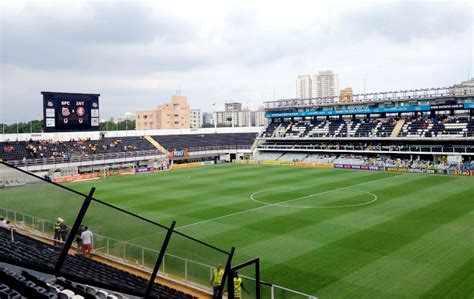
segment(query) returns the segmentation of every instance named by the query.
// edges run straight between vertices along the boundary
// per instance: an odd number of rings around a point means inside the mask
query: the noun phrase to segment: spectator
[[[218,295],[218,291],[221,284],[224,273],[224,271],[222,268],[221,264],[218,264],[216,268],[213,269],[212,274],[211,282],[213,289],[213,298],[215,299],[219,298]]]
[[[90,254],[92,250],[92,246],[93,234],[89,229],[87,225],[86,227],[85,225],[84,230],[81,234],[82,246],[84,255],[88,257]]]
[[[56,222],[54,228],[54,237],[53,235],[54,241],[54,246],[60,246],[61,242],[61,223],[63,220],[63,219],[59,217]]]
[[[64,220],[65,219],[61,219],[60,224],[60,239],[63,244],[66,240],[67,235],[68,231],[68,227]]]
[[[0,228],[9,229],[11,228],[10,224],[8,223],[10,223],[6,218],[2,217],[0,217]]]
[[[238,273],[239,272],[234,272],[233,284],[234,286],[234,298],[237,299],[241,299],[242,295],[241,294],[243,289],[248,295],[250,293],[244,286],[243,282]]]
[[[76,237],[77,249],[79,253],[83,253],[83,244],[81,236],[82,234],[85,230],[83,225],[80,225],[77,232]]]

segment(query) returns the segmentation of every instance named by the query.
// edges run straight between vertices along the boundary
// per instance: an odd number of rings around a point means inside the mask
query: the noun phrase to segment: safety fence
[[[405,152],[420,154],[474,154],[474,145],[443,145],[439,144],[433,145],[425,144],[410,144],[383,145],[362,145],[340,144],[342,145],[324,144],[320,145],[316,144],[262,144],[257,147],[257,150],[275,150],[298,151],[325,152],[356,152],[373,153],[407,153]],[[285,141],[286,139],[290,141],[301,141],[302,137],[295,138],[289,137],[287,138],[275,138],[279,141]],[[362,136],[353,136],[357,138]],[[271,141],[271,137],[267,139]]]
[[[139,246],[129,242],[112,238],[95,233],[93,234],[93,253],[129,266],[138,268],[144,271],[151,272],[156,261],[154,257],[158,256],[159,251],[150,248]],[[212,272],[215,266],[208,263],[204,263],[182,257],[171,253],[165,253],[159,272],[160,276],[186,283],[207,292],[210,292],[209,283],[212,277]],[[0,217],[6,217],[17,228],[50,241],[54,243],[54,222],[6,208],[0,208]],[[311,299],[316,297],[294,290],[266,282],[261,281],[260,286],[260,298],[267,298],[271,299],[282,298],[306,298]],[[252,271],[244,270],[241,276],[247,289],[249,290],[250,294],[246,294],[246,298],[256,298],[254,290],[256,285],[256,280]],[[75,244],[74,249],[78,250],[77,244]]]
[[[57,253],[54,270],[45,266],[44,272],[61,275],[70,263],[63,262],[80,251],[75,240],[80,225],[87,225],[93,233],[93,254],[141,270],[150,281],[154,281],[156,275],[193,287],[207,293],[211,292],[210,282],[214,268],[218,265],[231,265],[233,251],[225,251],[174,230],[174,223],[168,228],[117,208],[93,198],[91,194],[84,199],[84,195],[33,176],[25,172],[0,164],[0,216],[9,219],[16,228],[46,240],[52,244],[55,238],[56,219],[59,218],[68,225],[67,236],[61,238],[62,250]],[[314,298],[314,297],[283,287],[267,283],[261,283],[261,298]],[[242,276],[249,286],[256,285],[254,276],[243,273]],[[88,279],[78,273],[69,279]],[[5,185],[6,180],[16,182],[14,184]],[[258,298],[253,295],[249,294],[244,298]],[[89,197],[88,205],[84,210],[84,202],[87,202]],[[138,295],[147,294],[145,289]],[[29,267],[17,261],[20,266]],[[117,286],[111,285],[112,291]]]
[[[151,159],[168,159],[167,155],[158,150],[143,150],[141,151],[137,151],[119,152],[98,154],[80,155],[75,155],[68,157],[54,157],[30,159],[14,160],[8,161],[9,164],[15,167],[19,167],[29,169],[36,166],[35,171],[39,167],[46,170],[55,167],[61,167],[82,166],[135,161]],[[226,146],[217,146],[195,147],[185,148],[189,153],[188,157],[217,154],[221,154],[236,151],[250,151],[252,145],[228,145]]]
[[[174,221],[167,227],[93,198],[94,188],[86,195],[39,178],[19,169],[0,163],[0,212],[23,231],[32,232],[49,239],[59,239],[60,250],[49,252],[48,260],[39,259],[35,261],[35,267],[46,273],[58,275],[69,274],[69,279],[86,281],[90,279],[85,273],[67,268],[74,264],[74,256],[78,251],[76,244],[77,232],[87,225],[94,235],[93,242],[95,253],[122,263],[140,268],[142,275],[149,283],[154,282],[158,272],[173,279],[206,292],[210,292],[210,265],[227,265],[231,259],[230,251],[226,251],[174,230]],[[130,294],[141,296],[148,295],[152,288],[142,289],[131,289]],[[10,262],[26,267],[22,258]],[[110,289],[127,293],[128,290],[116,290],[119,286],[111,284]],[[25,248],[26,252],[31,250],[33,256],[36,248]]]
[[[301,167],[324,168],[331,168],[351,170],[359,170],[382,171],[404,173],[414,173],[437,174],[447,175],[466,176],[474,176],[474,170],[452,169],[426,168],[413,168],[402,166],[395,166],[397,165],[390,166],[368,165],[343,164],[339,163],[323,163],[301,162],[280,161],[270,160],[235,160],[234,163],[239,164],[257,164],[268,165],[291,166]]]

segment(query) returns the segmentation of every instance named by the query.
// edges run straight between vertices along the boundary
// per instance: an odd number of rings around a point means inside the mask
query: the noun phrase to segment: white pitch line
[[[378,200],[378,196],[370,192],[361,190],[353,189],[347,189],[349,190],[363,193],[371,195],[372,199],[370,201],[354,204],[341,205],[333,206],[327,206],[321,205],[323,206],[313,205],[293,205],[281,204],[281,202],[275,203],[270,203],[258,200],[253,197],[256,195],[268,191],[282,189],[277,187],[277,188],[268,189],[255,192],[250,195],[250,199],[255,202],[265,205],[272,205],[280,207],[296,208],[305,209],[312,209],[335,208],[339,208],[354,207],[366,205],[370,204]],[[315,193],[292,199],[286,201],[287,203],[295,201],[306,198],[317,196],[323,194],[341,190],[339,189],[334,189],[318,193]]]
[[[238,215],[263,209],[274,206],[276,206],[279,204],[283,204],[304,198],[310,196],[305,196],[303,197],[289,200],[263,206],[246,210],[241,211],[225,215],[197,222],[182,226],[175,228],[176,230],[190,227],[209,222],[221,219]],[[343,187],[331,190],[313,194],[311,196],[319,195],[327,193],[341,190],[350,189],[350,188],[367,184],[391,178],[393,178],[393,176],[389,176],[391,177],[387,177],[379,179],[361,183],[352,185],[351,186]]]

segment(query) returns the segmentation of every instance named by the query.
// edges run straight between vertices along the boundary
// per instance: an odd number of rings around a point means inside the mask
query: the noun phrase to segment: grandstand
[[[336,98],[303,100],[299,99],[288,99],[266,102],[267,117],[272,121],[259,136],[255,156],[260,161],[268,160],[300,162],[310,162],[323,156],[332,155],[329,159],[320,160],[326,163],[353,165],[370,165],[375,160],[387,167],[394,166],[393,160],[399,160],[398,165],[409,165],[407,169],[448,169],[453,173],[457,170],[471,170],[474,153],[474,91],[471,86],[463,89],[447,88],[437,88],[354,95],[353,102],[339,103]]]

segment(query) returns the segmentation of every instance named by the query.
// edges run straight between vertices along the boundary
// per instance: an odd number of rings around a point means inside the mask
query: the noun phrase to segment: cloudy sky
[[[174,1],[16,1],[0,0],[1,17],[0,55],[0,122],[9,123],[39,118],[41,111],[41,90],[101,93],[101,117],[107,118],[138,110],[150,109],[165,101],[179,89],[187,96],[192,107],[210,111],[214,102],[221,108],[226,101],[240,101],[255,109],[265,100],[295,96],[295,79],[297,75],[315,73],[319,70],[332,69],[340,74],[340,87],[352,86],[355,93],[363,92],[365,77],[367,91],[383,91],[416,88],[448,86],[467,79],[469,70],[472,78],[474,73],[473,58],[473,5],[468,1],[425,2],[345,1]]]

